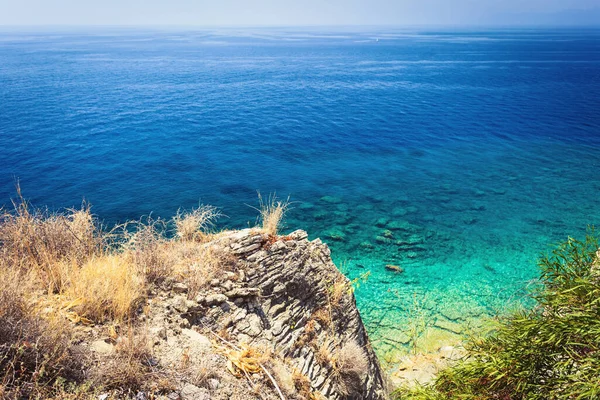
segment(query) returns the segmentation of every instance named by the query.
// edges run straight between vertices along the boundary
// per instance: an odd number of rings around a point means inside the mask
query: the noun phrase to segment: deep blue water
[[[492,315],[520,298],[528,281],[537,276],[536,257],[567,236],[582,236],[588,225],[600,223],[600,30],[515,30],[440,32],[355,30],[254,30],[173,31],[101,30],[94,32],[44,32],[6,31],[0,34],[0,204],[10,205],[17,177],[25,195],[37,205],[58,208],[79,205],[84,197],[93,204],[93,211],[108,223],[154,214],[168,219],[180,208],[191,208],[201,202],[219,206],[228,217],[221,225],[241,228],[256,222],[257,190],[295,201],[287,220],[287,231],[301,228],[331,244],[334,259],[352,279],[370,270],[370,279],[357,290],[358,305],[381,353],[409,342],[416,329],[429,342],[443,341],[483,315]],[[385,264],[402,265],[403,275],[385,271]]]

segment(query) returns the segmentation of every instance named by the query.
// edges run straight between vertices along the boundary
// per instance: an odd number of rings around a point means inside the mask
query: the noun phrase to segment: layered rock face
[[[186,290],[185,285],[175,286],[171,290],[182,293],[171,300],[174,304],[181,303],[175,325],[184,326],[184,332],[169,333],[185,338],[191,331],[199,333],[217,343],[222,341],[233,348],[259,348],[273,353],[268,362],[272,380],[276,382],[279,390],[268,395],[264,392],[260,397],[266,398],[355,399],[377,400],[386,398],[384,378],[377,359],[372,349],[356,306],[350,283],[338,270],[331,260],[329,248],[318,239],[309,242],[306,232],[296,231],[286,236],[267,235],[254,228],[240,231],[225,232],[207,245],[227,255],[230,264],[221,279],[212,281],[209,289],[202,290],[196,298],[183,300]]]

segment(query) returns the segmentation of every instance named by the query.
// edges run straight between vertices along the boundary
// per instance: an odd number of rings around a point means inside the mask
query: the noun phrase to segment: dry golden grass
[[[315,357],[318,363],[323,367],[328,367],[332,365],[332,355],[329,349],[329,347],[332,342],[328,340],[321,344],[316,347]]]
[[[209,230],[220,213],[215,207],[202,206],[187,213],[179,212],[173,220],[175,239],[169,239],[166,234],[168,223],[150,219],[124,225],[120,233],[103,231],[88,205],[58,213],[33,208],[21,195],[17,188],[18,198],[13,211],[0,210],[0,398],[88,398],[93,391],[84,385],[84,376],[91,378],[97,390],[116,388],[120,390],[156,389],[149,381],[168,382],[168,378],[153,362],[145,336],[135,327],[138,311],[150,289],[165,282],[182,281],[188,285],[188,297],[194,297],[215,278],[223,280],[227,271],[235,271],[236,259],[231,253],[207,242]],[[73,342],[74,335],[81,335],[87,330],[76,328],[77,323],[92,324],[105,324],[104,328],[127,323],[131,328],[121,337],[115,330],[116,351],[95,365],[91,355],[81,356]],[[264,365],[270,356],[267,351],[246,346],[229,355],[230,369],[237,372],[265,374],[277,389],[276,383]],[[265,204],[260,196],[263,231],[275,236],[289,204],[270,196]],[[201,386],[212,374],[213,366],[206,364],[194,373],[194,381]]]
[[[262,225],[262,230],[269,235],[277,235],[285,215],[288,210],[290,205],[289,198],[284,201],[281,201],[277,199],[276,195],[272,194],[265,201],[259,191],[258,195],[259,201],[259,207],[257,210],[259,211]]]
[[[63,214],[53,214],[45,210],[34,210],[24,199],[20,198],[20,202],[16,203],[14,212],[3,211],[0,217],[0,240],[2,244],[1,257],[10,262],[13,268],[18,268],[24,270],[34,270],[48,290],[52,292],[60,291],[64,284],[65,277],[59,264],[64,261],[80,263],[95,254],[102,253],[104,246],[104,238],[100,233],[92,215],[89,206],[84,204],[82,208],[78,210],[72,209]]]
[[[188,298],[194,298],[203,288],[207,287],[212,279],[222,279],[225,272],[235,270],[235,265],[236,259],[232,254],[225,251],[220,247],[209,244],[201,244],[193,242],[176,241],[178,242],[169,242],[166,246],[167,251],[173,261],[173,276],[187,283],[188,289]]]
[[[27,297],[35,287],[31,275],[9,268],[2,259],[0,265],[0,398],[46,398],[53,397],[55,390],[53,385],[59,375],[76,382],[82,382],[80,359],[70,350],[71,329],[64,319],[46,319],[37,314],[35,305]]]
[[[201,241],[207,233],[208,229],[214,226],[214,222],[222,215],[217,208],[209,205],[200,205],[199,207],[194,209],[190,212],[182,212],[180,209],[177,214],[173,219],[176,230],[176,234],[181,240],[194,241]]]
[[[73,267],[69,275],[70,279],[69,283],[62,294],[74,304],[73,310],[79,314],[96,322],[103,322],[110,319],[118,321],[126,320],[134,311],[144,292],[144,276],[123,255],[106,255],[98,257],[93,257],[80,268]]]
[[[294,369],[292,373],[292,379],[296,390],[301,397],[305,399],[310,399],[312,394],[311,382],[309,378],[305,375],[301,373],[301,371]]]
[[[338,309],[342,306],[342,302],[344,295],[350,293],[351,289],[350,283],[343,277],[339,277],[331,286],[329,289],[329,300],[330,304],[334,309]]]

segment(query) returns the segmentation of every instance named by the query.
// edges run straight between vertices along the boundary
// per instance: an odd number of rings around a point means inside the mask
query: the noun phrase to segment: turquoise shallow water
[[[0,202],[9,205],[17,177],[25,193],[35,204],[58,208],[77,205],[84,197],[94,205],[93,210],[109,224],[150,214],[170,218],[179,207],[190,208],[201,202],[219,206],[227,216],[220,226],[238,228],[256,222],[257,190],[290,198],[294,203],[286,222],[287,230],[302,228],[330,244],[334,259],[352,280],[370,271],[369,279],[356,290],[358,306],[380,352],[410,348],[417,335],[434,343],[449,341],[479,325],[481,316],[492,316],[519,302],[529,282],[537,276],[536,257],[568,235],[581,236],[588,225],[599,223],[600,89],[600,30],[424,32],[359,29],[330,31],[265,29],[192,31],[3,32],[0,37]],[[386,263],[402,266],[402,275],[385,270]]]

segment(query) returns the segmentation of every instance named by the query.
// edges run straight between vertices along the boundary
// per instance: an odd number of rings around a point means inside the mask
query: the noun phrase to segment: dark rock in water
[[[396,265],[388,264],[384,266],[386,267],[385,268],[390,271],[397,272],[395,273],[400,273],[404,272],[404,269],[401,267]]]
[[[391,244],[395,242],[392,239],[381,236],[378,236],[375,238],[376,242],[384,244]]]
[[[327,218],[328,217],[328,213],[327,212],[319,211],[320,212],[316,212],[313,216],[315,220],[323,220]]]
[[[308,202],[301,202],[298,208],[302,210],[306,210],[313,209],[314,207],[314,205],[312,203]]]
[[[332,240],[339,241],[345,241],[346,237],[344,233],[342,231],[335,229],[333,229],[325,233],[325,235],[326,237]]]
[[[340,198],[332,196],[323,196],[320,200],[320,201],[332,204],[338,204],[342,202],[342,201]]]
[[[389,219],[384,217],[380,217],[376,222],[375,225],[379,227],[383,227],[387,225],[389,221]]]

